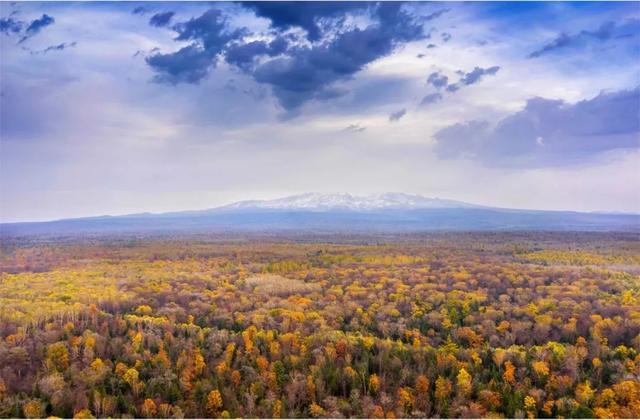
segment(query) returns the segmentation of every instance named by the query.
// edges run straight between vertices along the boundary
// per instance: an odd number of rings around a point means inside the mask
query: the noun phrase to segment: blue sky
[[[0,3],[1,80],[0,216],[2,221],[42,220],[91,215],[206,208],[238,200],[268,198],[311,191],[362,194],[398,191],[506,207],[592,211],[640,211],[639,147],[640,121],[640,8],[637,3],[439,3],[153,3],[58,3]]]

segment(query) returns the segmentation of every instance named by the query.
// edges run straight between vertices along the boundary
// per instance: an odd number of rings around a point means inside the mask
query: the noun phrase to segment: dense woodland
[[[36,243],[25,240],[2,240],[0,287],[0,417],[265,417],[544,417],[640,417],[640,246],[637,235],[592,234],[490,233],[371,239],[225,238],[69,239]]]

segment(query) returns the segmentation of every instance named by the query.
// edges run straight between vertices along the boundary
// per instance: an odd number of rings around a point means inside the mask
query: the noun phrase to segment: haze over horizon
[[[309,5],[262,3],[62,3],[0,3],[0,222],[38,221],[91,216],[206,209],[244,200],[271,199],[314,191],[325,193],[345,191],[356,196],[395,191],[505,208],[640,213],[640,10],[635,3],[317,3]]]

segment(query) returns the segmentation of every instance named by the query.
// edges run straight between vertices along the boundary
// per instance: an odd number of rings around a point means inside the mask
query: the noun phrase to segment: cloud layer
[[[305,3],[301,4],[256,2],[242,4],[260,16],[268,19],[277,34],[267,41],[261,40],[244,41],[256,35],[243,27],[230,32],[226,19],[219,9],[210,9],[201,16],[184,23],[175,24],[173,29],[178,32],[177,41],[191,41],[192,44],[173,53],[158,53],[147,58],[147,62],[158,74],[155,80],[173,84],[182,82],[197,83],[207,76],[209,69],[215,66],[220,55],[224,55],[226,61],[250,75],[256,82],[269,86],[281,106],[288,111],[294,111],[308,101],[332,99],[344,92],[331,86],[336,82],[350,78],[369,64],[392,53],[400,45],[426,38],[421,23],[404,10],[402,3]],[[365,11],[373,23],[360,27],[345,24],[345,14]],[[293,27],[304,29],[309,42],[302,42],[286,32]],[[331,27],[330,35],[326,36],[319,22]],[[437,18],[443,13],[435,13],[425,18],[429,20]]]
[[[22,21],[11,16],[2,18],[0,18],[0,32],[6,35],[17,34],[22,34],[19,44],[23,42],[39,33],[43,29],[55,23],[55,18],[44,13],[42,16],[29,22]]]
[[[486,121],[470,121],[449,126],[438,131],[434,136],[438,156],[445,159],[462,158],[479,159],[489,164],[538,166],[557,165],[586,161],[605,152],[621,149],[637,149],[640,145],[640,87],[635,89],[601,94],[594,98],[570,104],[560,100],[533,98],[528,101],[524,109],[500,120],[494,128]]]
[[[356,194],[403,191],[492,205],[554,209],[640,211],[637,193],[640,189],[638,133],[640,54],[640,11],[634,3],[493,3],[378,2],[237,3],[172,2],[121,3],[13,2],[0,9],[0,147],[0,192],[0,220],[27,220],[99,214],[203,208],[249,198],[267,198],[310,191],[346,191]]]

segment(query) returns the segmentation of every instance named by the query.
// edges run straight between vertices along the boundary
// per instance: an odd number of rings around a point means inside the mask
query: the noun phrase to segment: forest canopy
[[[386,238],[331,239],[269,238],[157,238],[4,242],[0,260],[0,417],[223,417],[370,417],[561,417],[640,418],[640,245],[634,235],[612,234],[479,233]]]

